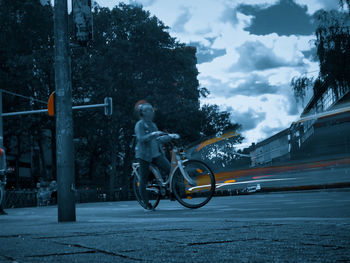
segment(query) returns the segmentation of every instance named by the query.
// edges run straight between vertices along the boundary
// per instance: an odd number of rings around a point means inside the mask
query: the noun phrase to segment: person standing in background
[[[6,168],[7,170],[6,161],[6,157],[5,150],[2,148],[0,148],[0,189],[1,187],[0,192],[0,215],[3,215],[8,214],[4,211],[3,207],[5,198],[5,194],[6,176]]]

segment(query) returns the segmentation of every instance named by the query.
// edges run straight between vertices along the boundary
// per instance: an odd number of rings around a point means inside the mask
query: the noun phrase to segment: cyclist
[[[139,115],[140,119],[135,126],[136,143],[135,152],[135,157],[140,164],[140,195],[146,206],[146,209],[153,209],[149,201],[148,194],[146,190],[146,186],[148,181],[148,177],[150,172],[149,167],[152,162],[158,167],[168,174],[171,168],[170,162],[166,158],[162,149],[161,145],[168,142],[172,139],[178,136],[174,134],[164,135],[164,133],[158,130],[157,126],[153,121],[155,113],[151,104],[145,101],[140,101],[134,106]]]

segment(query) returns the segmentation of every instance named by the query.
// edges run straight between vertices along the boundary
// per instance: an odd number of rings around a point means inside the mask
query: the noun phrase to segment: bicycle
[[[196,160],[188,160],[183,152],[178,150],[178,148],[172,144],[171,163],[171,168],[168,177],[164,180],[158,167],[153,164],[150,165],[150,172],[154,175],[149,177],[149,181],[147,184],[146,189],[149,199],[153,211],[158,205],[161,197],[170,196],[174,196],[179,203],[185,207],[194,209],[199,208],[208,203],[215,193],[215,188],[216,184],[214,175],[210,167],[203,162]],[[133,162],[132,167],[133,187],[136,198],[142,207],[147,208],[142,199],[139,191],[140,183],[140,176],[138,170],[141,165],[137,162]],[[168,135],[167,133],[163,133],[164,135]]]

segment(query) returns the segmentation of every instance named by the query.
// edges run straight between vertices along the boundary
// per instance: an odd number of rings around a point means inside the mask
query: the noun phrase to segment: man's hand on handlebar
[[[162,136],[162,135],[166,135],[167,134],[161,131],[154,131],[156,132],[152,132],[151,135],[155,137]]]
[[[180,135],[178,134],[169,134],[167,135],[173,139],[180,139]]]

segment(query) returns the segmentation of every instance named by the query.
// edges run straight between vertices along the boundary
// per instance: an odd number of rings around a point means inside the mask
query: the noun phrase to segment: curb
[[[338,183],[322,185],[313,185],[299,186],[279,187],[267,187],[263,188],[258,192],[268,192],[287,191],[293,191],[312,190],[326,189],[343,188],[349,188],[350,186],[350,182],[346,182],[348,183]]]

